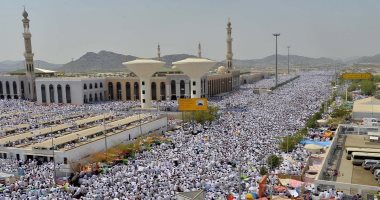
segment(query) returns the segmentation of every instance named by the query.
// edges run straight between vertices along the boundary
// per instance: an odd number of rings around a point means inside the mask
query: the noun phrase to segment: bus
[[[351,159],[351,156],[353,152],[357,152],[374,153],[380,153],[380,149],[372,148],[367,148],[351,147],[347,147],[346,150],[346,159],[349,160]]]
[[[353,166],[354,165],[362,165],[362,163],[366,160],[379,160],[380,162],[380,153],[373,153],[357,152],[353,152],[352,154],[352,158],[351,158]]]

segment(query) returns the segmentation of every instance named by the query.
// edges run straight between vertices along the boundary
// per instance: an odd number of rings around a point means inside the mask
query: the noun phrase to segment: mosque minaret
[[[233,55],[232,50],[232,38],[231,33],[232,35],[232,29],[230,19],[227,24],[227,56],[226,54],[227,67],[228,71],[232,70],[233,69],[232,64]]]
[[[31,34],[29,30],[29,23],[28,14],[24,8],[23,15],[24,19],[22,20],[24,29],[23,36],[24,37],[25,51],[24,55],[25,59],[26,71],[27,83],[28,81],[27,90],[29,95],[28,95],[30,100],[36,100],[35,89],[35,81],[34,64],[33,57],[34,55],[32,51],[31,38]]]

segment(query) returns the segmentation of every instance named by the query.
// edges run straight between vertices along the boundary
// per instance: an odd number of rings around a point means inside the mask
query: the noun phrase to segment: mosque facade
[[[141,97],[141,87],[139,79],[136,75],[132,73],[121,76],[93,77],[76,77],[58,76],[56,72],[39,68],[35,68],[34,64],[31,40],[32,35],[29,29],[29,22],[28,13],[24,10],[22,19],[24,30],[23,35],[25,47],[25,73],[0,75],[0,99],[22,99],[34,101],[40,104],[48,104],[52,103],[67,104],[75,104],[80,105],[86,103],[93,103],[101,101],[118,101],[139,100]],[[227,67],[221,66],[214,71],[206,74],[201,78],[200,86],[201,90],[200,97],[208,98],[218,96],[235,90],[243,83],[247,83],[247,81],[241,82],[241,71],[233,69],[232,58],[232,31],[231,22],[228,20],[227,29],[227,52],[226,59]],[[189,77],[174,66],[171,68],[167,68],[157,71],[150,79],[151,100],[176,100],[179,98],[191,98],[191,82]],[[259,80],[265,77],[264,75],[251,74],[244,74],[244,80],[250,79]],[[198,48],[198,56],[201,57],[201,46],[199,43]],[[158,58],[160,61],[160,47],[158,44]]]

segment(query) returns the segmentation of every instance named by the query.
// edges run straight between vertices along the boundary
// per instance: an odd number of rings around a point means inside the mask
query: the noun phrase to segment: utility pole
[[[108,162],[108,154],[107,139],[106,125],[105,118],[105,114],[104,112],[103,117],[104,134],[105,142],[105,150],[106,162]]]
[[[289,55],[290,50],[290,46],[287,46],[288,50],[288,76],[290,73],[290,63],[289,65],[290,61],[290,53]]]
[[[275,73],[275,87],[277,87],[278,83],[278,57],[277,48],[278,50],[277,45],[277,39],[280,35],[280,33],[274,33],[273,36],[275,36],[276,40],[276,54],[275,59],[276,57]]]
[[[51,125],[50,129],[50,133],[52,137],[51,140],[52,138],[51,142],[52,146],[53,162],[54,178],[54,186],[56,183],[56,168],[55,155],[54,148],[55,150],[54,145],[54,136],[51,134],[53,134],[52,127]]]

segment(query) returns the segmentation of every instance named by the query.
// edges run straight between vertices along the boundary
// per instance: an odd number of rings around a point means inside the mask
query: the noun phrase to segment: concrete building
[[[232,46],[232,29],[230,20],[227,25],[227,44],[226,61],[227,67],[222,66],[215,72],[207,70],[202,70],[202,74],[195,80],[196,85],[192,85],[190,77],[182,71],[175,65],[171,68],[161,66],[150,72],[151,74],[144,78],[144,81],[139,79],[138,72],[127,74],[123,76],[111,76],[94,78],[90,77],[70,77],[60,76],[54,71],[34,67],[34,63],[31,42],[31,33],[29,29],[29,23],[28,14],[24,9],[23,16],[23,23],[24,31],[23,35],[25,46],[25,70],[18,70],[5,75],[0,75],[0,99],[23,99],[35,101],[41,104],[57,103],[68,104],[77,104],[90,103],[107,100],[114,101],[119,101],[138,100],[142,101],[145,107],[150,104],[148,100],[177,100],[178,98],[201,97],[209,98],[215,96],[238,89],[241,83],[252,83],[252,80],[258,80],[259,75],[255,74],[244,74],[244,82],[239,81],[241,76],[240,71],[233,68],[232,57],[233,59]],[[160,45],[157,46],[157,59],[161,60],[161,52]],[[198,56],[202,57],[201,46],[199,42],[198,47]],[[197,86],[195,90],[190,88]]]
[[[377,99],[373,97],[368,97],[368,98],[357,100],[353,103],[352,118],[355,120],[361,120],[364,118],[380,118],[380,100]]]

